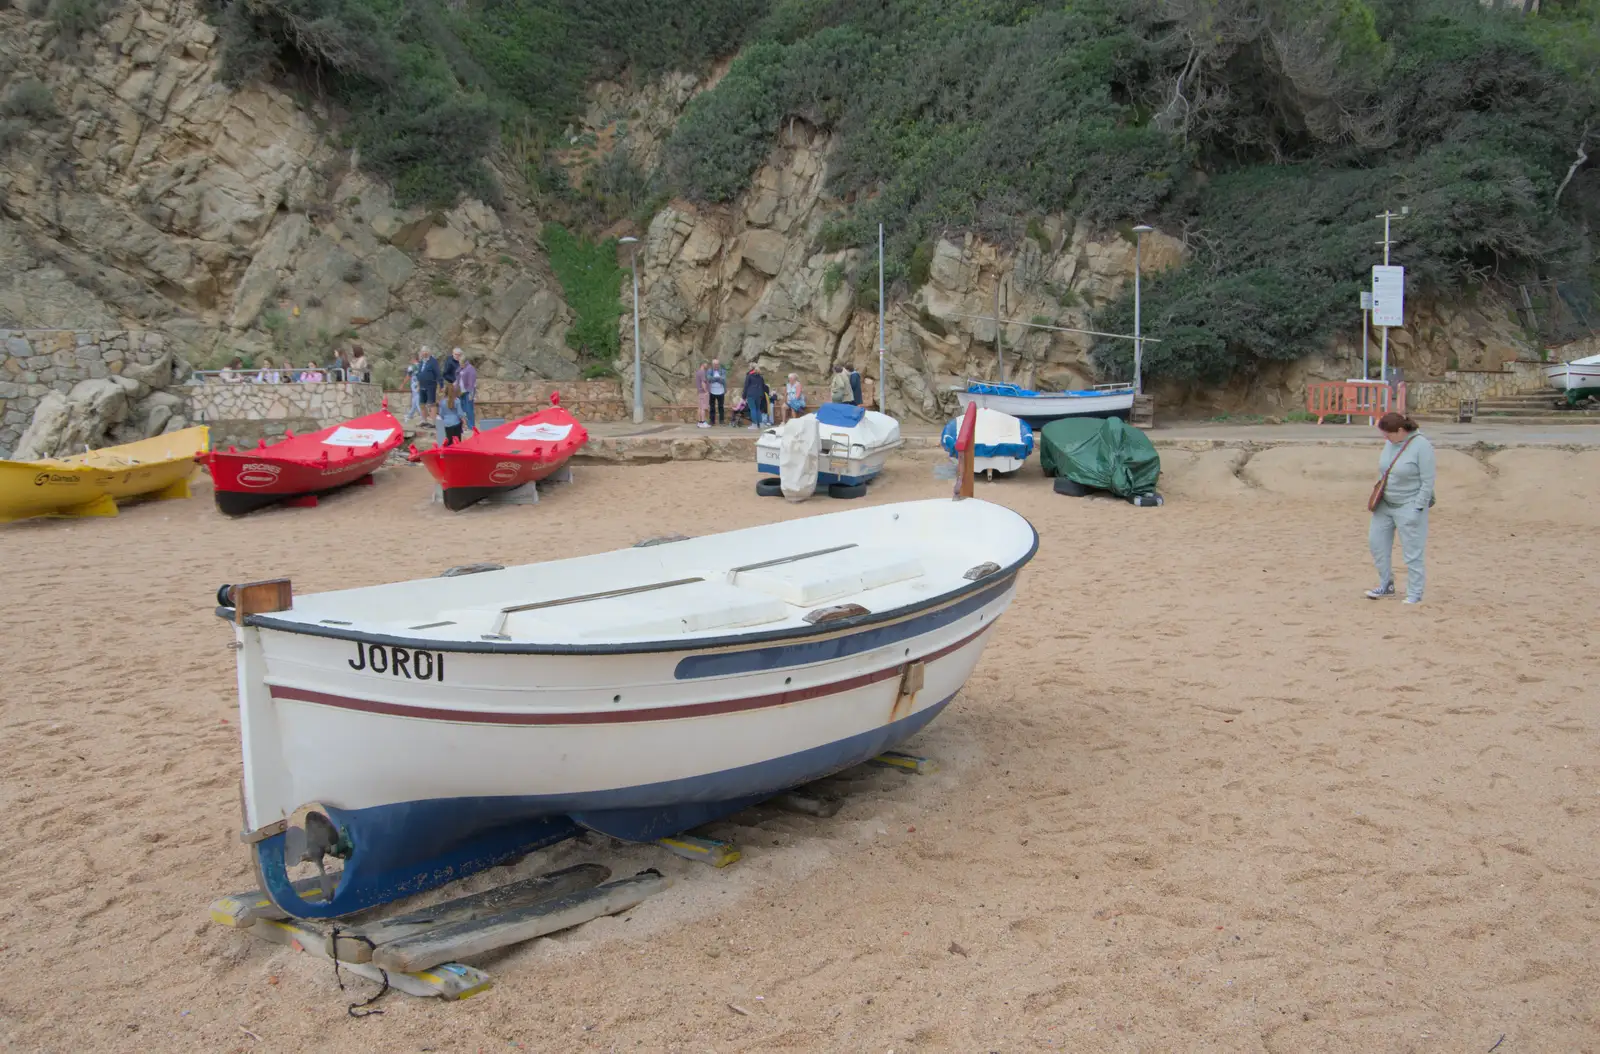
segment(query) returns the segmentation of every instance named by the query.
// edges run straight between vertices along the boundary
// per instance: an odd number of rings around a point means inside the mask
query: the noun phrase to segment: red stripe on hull
[[[710,716],[779,706],[842,693],[902,676],[905,663],[823,685],[758,696],[712,702],[614,711],[583,711],[564,713],[526,713],[458,710],[366,700],[283,686],[270,686],[272,698],[297,701],[383,715],[452,722],[515,725],[569,725],[629,723]],[[991,622],[965,638],[913,661],[930,662],[955,652],[976,640],[995,624]]]

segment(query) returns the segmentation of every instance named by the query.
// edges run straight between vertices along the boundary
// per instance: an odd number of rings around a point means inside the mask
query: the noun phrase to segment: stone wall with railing
[[[380,410],[385,394],[377,384],[344,382],[279,383],[229,382],[210,379],[182,387],[190,419],[195,423],[210,425],[212,446],[253,445],[262,438],[270,442],[283,438],[288,431],[308,432]],[[402,414],[405,407],[391,407]]]

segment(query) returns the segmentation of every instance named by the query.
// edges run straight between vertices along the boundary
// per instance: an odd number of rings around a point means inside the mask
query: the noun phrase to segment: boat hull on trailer
[[[1026,391],[1009,385],[973,385],[977,390],[957,390],[957,399],[962,409],[973,403],[981,409],[992,409],[1020,419],[1036,431],[1052,421],[1068,418],[1109,418],[1130,419],[1134,397],[1133,388],[1068,392],[1041,392],[1024,395],[984,389],[1011,388],[1019,392]]]
[[[564,408],[554,406],[477,433],[465,441],[448,446],[431,448],[419,456],[440,486],[444,505],[452,511],[459,511],[490,496],[543,480],[560,471],[587,441],[587,431]]]
[[[386,409],[336,425],[250,450],[213,450],[204,457],[214,481],[214,499],[218,509],[229,516],[240,516],[274,504],[289,502],[315,504],[314,499],[371,477],[403,439],[401,424]]]
[[[865,485],[881,474],[890,455],[903,444],[897,420],[887,415],[849,404],[825,403],[815,412],[820,446],[818,460],[817,489],[823,490],[832,485],[850,486]],[[756,440],[757,473],[774,477],[781,476],[782,429],[774,427],[765,430]]]
[[[254,851],[265,889],[284,911],[307,918],[345,914],[514,857],[586,828],[629,841],[650,841],[725,816],[796,786],[856,765],[906,740],[940,713],[969,677],[1037,542],[1027,520],[998,506],[970,501],[903,503],[537,567],[558,568],[622,556],[631,564],[664,577],[702,571],[680,595],[693,601],[676,615],[658,611],[672,594],[662,587],[658,598],[619,597],[550,606],[576,639],[611,614],[586,608],[629,604],[640,620],[689,625],[687,638],[539,645],[522,639],[532,628],[481,620],[451,605],[463,579],[439,579],[431,623],[452,622],[453,641],[393,632],[359,632],[310,616],[338,612],[337,593],[308,598],[298,621],[250,614],[238,628],[247,829],[260,835]],[[291,888],[284,860],[285,841],[302,844],[312,818],[355,848],[330,901],[304,900]],[[906,525],[908,543],[930,531],[951,532],[922,557],[897,557],[892,518],[932,504],[960,511],[947,522]],[[854,593],[865,612],[806,625],[798,612],[837,602],[839,581],[870,584]],[[750,556],[853,535],[863,523],[883,544],[843,545],[769,563]],[[775,624],[773,589],[790,591]],[[487,580],[527,568],[466,577]]]

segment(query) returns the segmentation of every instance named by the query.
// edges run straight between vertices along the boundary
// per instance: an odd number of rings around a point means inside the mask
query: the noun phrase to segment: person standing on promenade
[[[725,414],[726,372],[722,367],[719,359],[714,358],[707,374],[709,401],[708,423],[713,426],[719,423],[726,423]]]
[[[411,405],[407,417],[414,418],[420,415],[420,356],[414,352],[406,369],[406,376],[411,396]]]
[[[1406,604],[1421,603],[1425,584],[1424,562],[1429,508],[1433,505],[1436,471],[1434,450],[1429,440],[1419,432],[1419,426],[1408,416],[1390,411],[1378,420],[1377,426],[1386,441],[1379,460],[1380,477],[1369,498],[1369,544],[1380,585],[1364,594],[1372,600],[1396,595],[1391,556],[1397,532],[1407,573]]]
[[[842,364],[836,364],[833,368],[829,383],[829,399],[835,403],[846,404],[850,403],[852,395],[849,377]]]
[[[475,398],[476,394],[476,369],[458,348],[456,353],[460,356],[457,377],[461,414],[467,429],[476,434]]]
[[[751,363],[744,381],[743,394],[751,419],[750,429],[759,429],[764,425],[766,418],[767,388],[763,377],[755,363]]]
[[[694,377],[697,405],[697,427],[708,428],[707,417],[710,405],[709,396],[708,379],[709,366],[703,360],[695,372]]]
[[[848,376],[852,394],[852,404],[858,406],[862,405],[862,377],[852,364],[847,364],[845,368]]]
[[[422,346],[418,372],[419,395],[423,420],[430,423],[435,419],[437,410],[437,393],[441,378],[439,365],[428,346]]]

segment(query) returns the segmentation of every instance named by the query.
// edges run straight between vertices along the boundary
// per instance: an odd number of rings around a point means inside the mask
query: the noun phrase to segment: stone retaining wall
[[[287,431],[308,432],[380,410],[384,393],[377,384],[342,382],[259,384],[251,382],[227,383],[214,380],[181,388],[190,420],[210,426],[212,446],[253,445],[262,438],[270,442],[283,438]],[[402,414],[405,407],[390,407]]]
[[[1505,362],[1500,371],[1447,371],[1441,380],[1423,380],[1407,383],[1407,410],[1418,412],[1455,412],[1463,400],[1470,398],[1485,399],[1537,392],[1549,387],[1544,372],[1546,363],[1524,360]]]
[[[66,394],[80,381],[120,375],[129,364],[150,366],[167,353],[164,335],[154,332],[111,330],[0,330],[0,456],[9,456],[22,433],[27,429],[40,398],[51,390]]]

